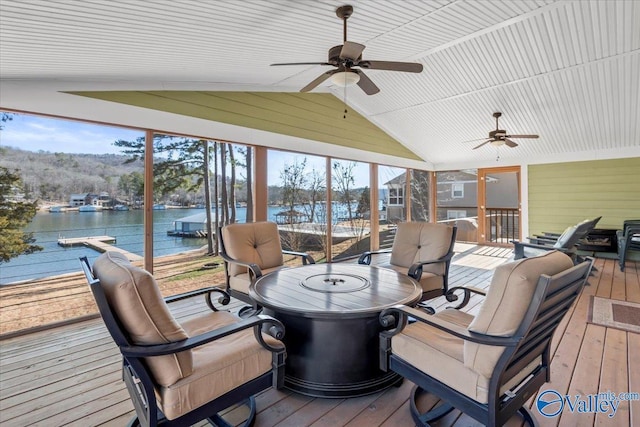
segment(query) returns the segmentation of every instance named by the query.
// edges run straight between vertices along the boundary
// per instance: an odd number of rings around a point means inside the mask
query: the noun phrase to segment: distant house
[[[386,219],[389,221],[394,223],[406,219],[405,209],[406,205],[405,199],[406,183],[406,174],[402,173],[384,184],[387,188],[385,200],[386,210]]]
[[[107,206],[111,203],[111,199],[108,193],[104,192],[99,195],[91,193],[83,193],[71,194],[69,201],[69,206],[74,207],[84,206],[87,205],[91,205],[103,207]]]
[[[78,194],[71,194],[70,197],[69,202],[69,206],[74,207],[86,205],[91,203],[90,193],[80,193]]]
[[[477,174],[470,171],[450,171],[437,173],[437,220],[447,220],[477,216],[478,181]]]
[[[477,216],[478,192],[478,178],[475,171],[450,171],[438,173],[437,184],[437,210],[436,217],[437,221],[471,217]],[[406,206],[406,174],[402,173],[384,184],[387,188],[385,200],[387,208],[387,216],[390,221],[397,221],[406,218],[405,212]],[[499,191],[493,193],[500,195],[504,195],[506,199],[513,199],[513,194],[507,194],[507,190],[503,192]],[[486,182],[498,185],[500,180],[493,177],[488,177]]]

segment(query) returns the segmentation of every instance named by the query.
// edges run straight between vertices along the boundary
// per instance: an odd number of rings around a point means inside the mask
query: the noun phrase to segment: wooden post
[[[332,196],[331,192],[332,184],[332,171],[331,164],[332,162],[330,157],[326,157],[326,189],[327,187],[326,196],[326,258],[327,262],[332,262]]]
[[[437,223],[437,177],[435,171],[431,171],[429,174],[429,222],[433,223]]]
[[[254,215],[255,221],[266,221],[268,218],[268,182],[267,184],[268,175],[267,171],[268,165],[268,152],[267,147],[255,146],[255,169],[254,180],[255,184]]]
[[[374,251],[379,249],[379,213],[378,209],[379,203],[378,174],[378,165],[370,162],[370,250]]]
[[[153,205],[154,201],[153,196],[153,156],[154,152],[153,147],[153,142],[154,134],[152,130],[147,130],[145,137],[144,177],[144,263],[144,267],[149,273],[153,274]]]
[[[405,217],[405,221],[409,223],[412,219],[411,210],[411,169],[406,169],[405,174],[405,186],[404,193]]]

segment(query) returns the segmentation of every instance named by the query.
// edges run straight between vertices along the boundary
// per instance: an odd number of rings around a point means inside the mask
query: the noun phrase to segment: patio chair
[[[254,304],[249,295],[249,287],[261,276],[284,267],[284,254],[300,257],[303,265],[314,264],[314,260],[309,254],[285,250],[282,249],[279,232],[276,224],[272,222],[256,222],[252,223],[238,223],[224,226],[219,229],[220,254],[224,261],[226,281],[226,291],[232,296],[250,304]]]
[[[567,254],[574,260],[574,263],[581,262],[582,258],[578,257],[577,252],[577,246],[595,227],[601,216],[590,220],[585,220],[573,226],[568,227],[563,233],[557,236],[553,236],[545,240],[538,240],[539,243],[530,243],[515,241],[511,241],[514,245],[514,259],[529,258],[527,257],[537,256],[549,251],[558,250]]]
[[[387,254],[388,262],[374,264],[382,267],[389,268],[408,275],[420,283],[423,291],[422,302],[448,293],[448,274],[451,260],[454,254],[453,249],[456,238],[457,227],[443,224],[420,222],[405,222],[398,224],[392,247],[391,249],[364,252],[358,259],[358,263],[370,265],[375,258],[383,254]],[[452,301],[458,298],[451,294]]]
[[[140,268],[131,265],[124,255],[116,252],[106,252],[98,257],[91,268],[86,257],[81,258],[82,267],[102,317],[123,358],[123,378],[137,414],[129,425],[155,426],[159,424],[170,426],[188,426],[205,419],[218,426],[228,425],[217,413],[233,405],[243,403],[250,409],[244,426],[251,426],[255,417],[255,402],[252,396],[273,386],[279,388],[283,385],[285,349],[279,339],[285,334],[281,322],[267,316],[256,316],[242,320],[229,312],[216,310],[211,301],[211,293],[219,293],[223,302],[228,302],[229,296],[220,289],[212,288],[168,298],[169,302],[204,294],[213,311],[179,323],[173,317],[152,275]]]
[[[624,271],[627,255],[629,251],[640,251],[640,220],[625,220],[623,224],[623,229],[617,231],[617,250],[619,263],[621,271]]]
[[[557,250],[540,256],[515,261],[499,266],[495,271],[484,302],[476,316],[449,308],[431,316],[419,310],[404,306],[397,306],[383,311],[380,316],[381,325],[390,329],[380,333],[380,358],[382,371],[392,370],[416,384],[410,398],[410,410],[417,425],[427,425],[455,408],[487,426],[501,426],[518,411],[532,426],[536,423],[525,403],[546,382],[550,381],[550,345],[555,330],[583,287],[592,265],[592,258],[575,267],[570,257]],[[442,404],[422,414],[416,403],[417,395],[425,391],[439,398]],[[412,323],[408,322],[408,316],[416,320]]]

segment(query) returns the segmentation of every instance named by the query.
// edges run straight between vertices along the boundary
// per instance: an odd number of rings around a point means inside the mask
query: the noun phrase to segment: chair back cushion
[[[117,252],[106,252],[97,258],[93,266],[93,273],[99,280],[107,300],[110,306],[132,343],[142,345],[170,343],[187,339],[188,335],[172,316],[152,275],[145,270],[132,265],[125,256]],[[168,386],[192,373],[192,351],[185,351],[172,355],[156,356],[145,359],[156,382],[161,385]]]
[[[283,265],[284,262],[279,234],[276,223],[271,222],[257,222],[253,223],[242,223],[230,224],[221,229],[225,250],[230,257],[243,262],[257,264],[261,269],[267,269]],[[247,268],[230,263],[228,267],[230,276],[234,276],[246,273]]]
[[[558,251],[550,251],[540,256],[522,259],[504,264],[496,268],[487,294],[478,314],[469,326],[468,330],[477,333],[495,336],[513,336],[521,324],[527,311],[532,303],[532,299],[541,274],[552,276],[573,267],[573,263],[570,257]],[[466,365],[489,379],[503,350],[503,347],[481,345],[466,341],[464,351],[464,360]]]
[[[448,225],[422,222],[406,222],[398,224],[391,254],[390,263],[397,266],[409,268],[414,262],[438,259],[447,254],[451,245],[453,231],[453,227]],[[445,272],[445,265],[441,263],[424,265],[423,271],[442,276]]]

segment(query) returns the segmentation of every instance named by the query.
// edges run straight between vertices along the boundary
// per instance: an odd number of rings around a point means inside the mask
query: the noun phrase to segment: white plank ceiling
[[[538,0],[491,1],[433,0],[427,1],[351,0],[355,12],[348,22],[348,40],[365,44],[364,59],[422,62],[425,70],[420,74],[370,70],[366,72],[382,91],[369,97],[356,87],[346,89],[346,102],[437,169],[494,165],[498,153],[502,164],[519,164],[563,160],[639,156],[640,147],[640,0],[570,1]],[[269,67],[276,62],[324,62],[329,48],[342,43],[342,22],[334,14],[341,1],[260,1],[130,0],[110,1],[0,0],[0,107],[110,122],[115,120],[105,108],[73,108],[74,98],[69,94],[61,101],[54,100],[60,90],[198,90],[297,91],[328,68],[320,66]],[[486,146],[472,151],[477,143],[463,141],[484,138],[495,126],[493,111],[502,111],[501,128],[516,134],[540,134],[537,140],[519,140],[516,148]],[[153,114],[141,114],[120,123],[147,126],[153,122]],[[342,100],[345,91],[326,82],[315,91],[329,91]]]

